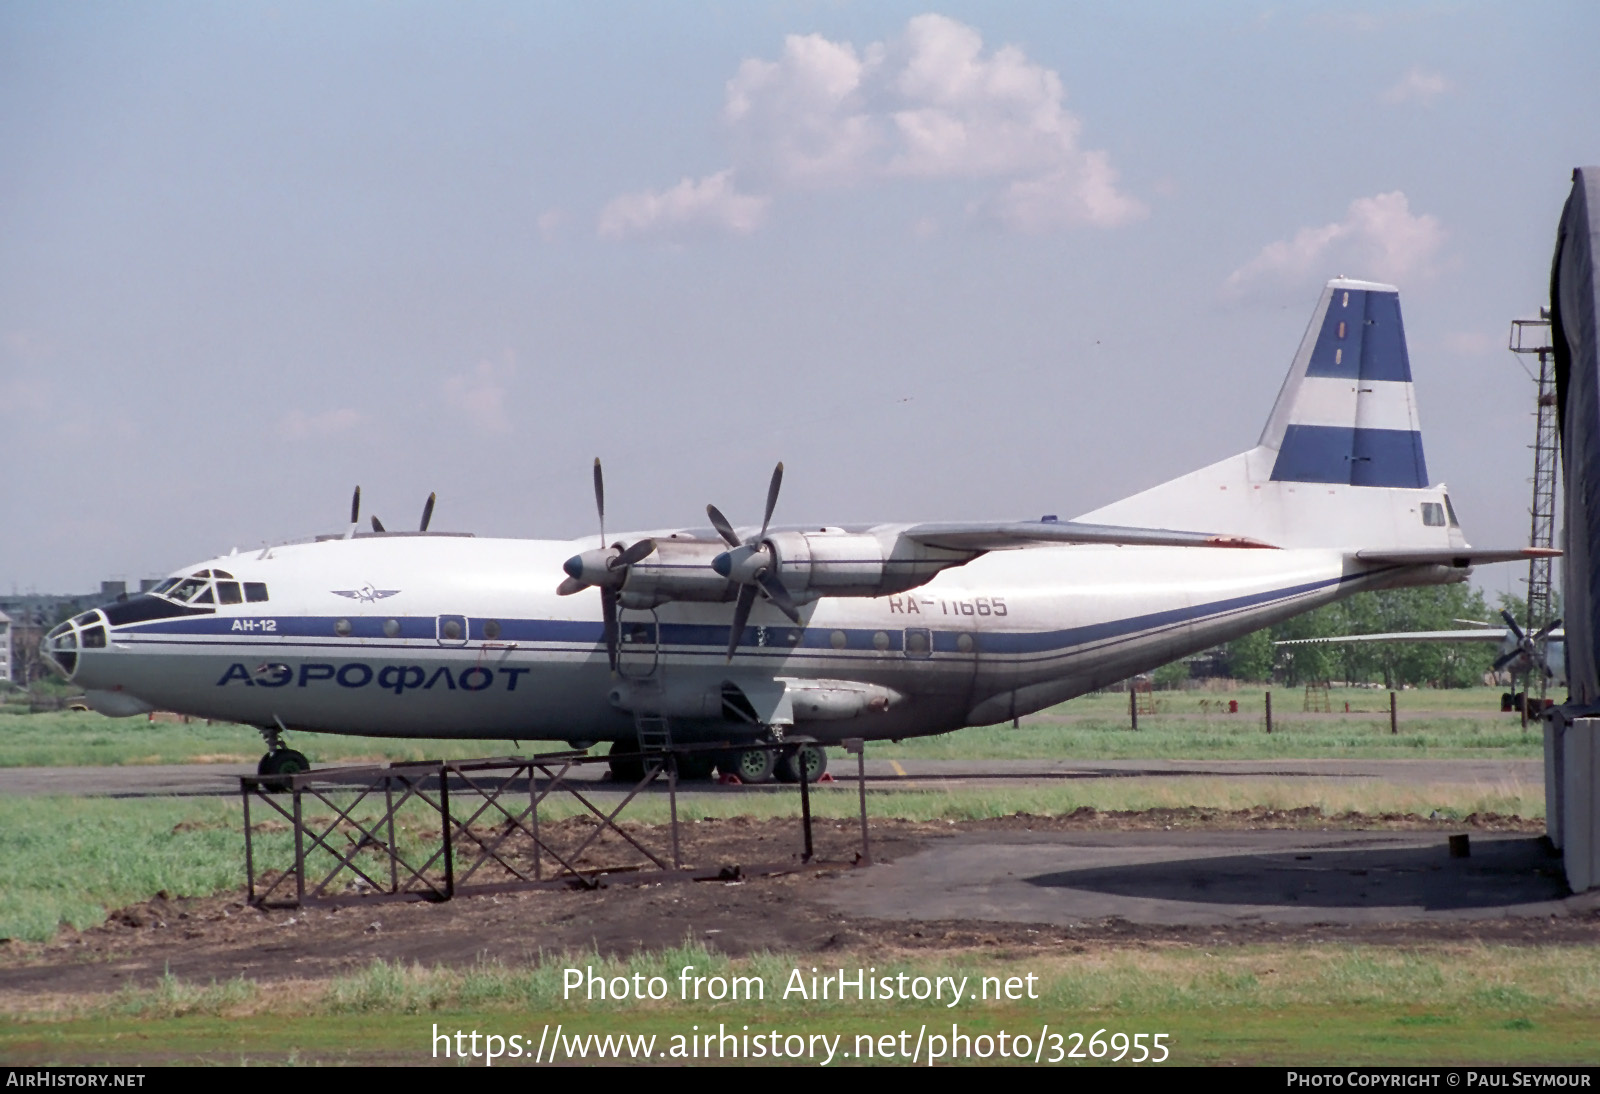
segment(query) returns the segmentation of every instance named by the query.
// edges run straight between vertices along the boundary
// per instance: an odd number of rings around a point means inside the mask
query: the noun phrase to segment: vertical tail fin
[[[1275,453],[1269,480],[1388,487],[1421,488],[1429,485],[1397,289],[1393,286],[1343,279],[1328,282],[1258,445]]]
[[[1442,486],[1430,488],[1396,287],[1340,278],[1327,282],[1257,447],[1077,518],[1083,521],[1145,527],[1182,528],[1253,537],[1282,546],[1370,549],[1460,547],[1466,544]]]

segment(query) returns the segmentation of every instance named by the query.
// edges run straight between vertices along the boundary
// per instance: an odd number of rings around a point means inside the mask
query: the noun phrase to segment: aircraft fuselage
[[[861,598],[826,597],[803,606],[801,627],[758,600],[732,661],[727,658],[729,607],[721,603],[668,603],[647,611],[622,610],[618,672],[607,663],[598,592],[556,596],[563,561],[593,543],[430,536],[359,536],[291,545],[200,562],[177,576],[211,572],[214,602],[174,611],[166,597],[141,597],[77,618],[72,676],[108,714],[160,709],[262,726],[383,736],[595,741],[634,739],[636,707],[663,707],[679,740],[737,740],[762,736],[772,720],[761,696],[789,687],[793,735],[822,742],[909,737],[1010,720],[1366,588],[1460,580],[1466,573],[1444,567],[1363,566],[1338,549],[1274,551],[1083,545],[990,553],[902,595]],[[246,600],[235,589],[254,586],[266,599]]]

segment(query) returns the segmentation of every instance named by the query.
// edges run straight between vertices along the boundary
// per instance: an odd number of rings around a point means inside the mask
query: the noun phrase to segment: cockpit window
[[[217,595],[219,604],[238,604],[242,602],[242,597],[240,585],[237,581],[218,581],[217,586]]]
[[[189,602],[200,590],[209,588],[209,581],[198,577],[192,577],[183,580],[167,594],[171,599],[185,603]]]
[[[180,581],[178,578],[167,578],[158,584],[149,591],[153,594],[165,594]]]
[[[194,604],[210,604],[214,603],[213,593],[211,588],[208,584],[198,595],[193,598],[190,602]]]
[[[244,582],[243,586],[246,600],[251,603],[267,602],[268,598],[268,591],[265,583],[253,582]]]

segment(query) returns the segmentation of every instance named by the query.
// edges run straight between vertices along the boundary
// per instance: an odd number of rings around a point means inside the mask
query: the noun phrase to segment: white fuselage
[[[622,611],[619,673],[608,668],[598,591],[556,596],[564,560],[595,541],[532,541],[443,536],[378,536],[318,541],[214,559],[182,572],[225,571],[233,581],[267,586],[265,601],[191,606],[188,614],[112,625],[99,647],[83,638],[102,618],[80,617],[73,678],[109,713],[162,709],[268,727],[388,736],[592,741],[633,739],[636,715],[616,698],[623,691],[676,696],[675,739],[737,740],[761,735],[767,727],[721,712],[714,697],[727,687],[835,687],[831,698],[869,692],[888,701],[795,707],[792,733],[820,741],[908,737],[1009,720],[1362,590],[1462,579],[1466,573],[1441,567],[1362,566],[1339,549],[1256,550],[1075,546],[992,552],[900,596],[827,598],[802,606],[803,627],[758,600],[736,655],[728,660],[730,604],[670,602],[650,611]]]

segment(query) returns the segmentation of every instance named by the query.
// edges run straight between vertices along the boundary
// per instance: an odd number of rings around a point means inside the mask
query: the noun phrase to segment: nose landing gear
[[[304,773],[311,769],[310,761],[303,753],[287,747],[282,740],[282,729],[278,724],[259,728],[269,751],[258,761],[258,776],[284,776]],[[287,782],[280,782],[271,788],[281,790],[287,788]]]

